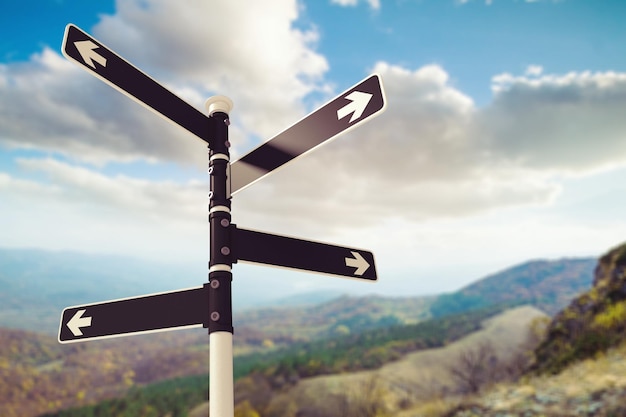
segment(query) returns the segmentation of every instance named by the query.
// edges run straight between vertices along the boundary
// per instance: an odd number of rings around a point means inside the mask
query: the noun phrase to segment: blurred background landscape
[[[626,368],[625,322],[626,316],[626,244],[600,257],[529,261],[482,278],[454,292],[415,297],[352,296],[315,293],[282,300],[268,300],[268,306],[242,305],[235,312],[235,340],[236,416],[407,415],[443,416],[494,415],[505,410],[511,415],[536,415],[559,410],[564,415],[619,415],[626,393],[626,380],[620,372]],[[121,259],[66,253],[14,250],[1,252],[0,371],[2,411],[5,416],[199,416],[208,413],[208,336],[206,330],[188,330],[64,345],[56,341],[62,306],[117,297],[133,288],[139,291],[165,284],[179,273],[137,262]],[[143,272],[142,279],[104,273],[98,268],[112,262],[128,271]],[[578,380],[581,372],[594,378],[589,385]],[[44,284],[54,278],[55,286]],[[109,285],[97,285],[104,279]]]
[[[200,329],[63,345],[56,342],[60,316],[65,307],[203,285],[207,277],[207,144],[149,112],[65,59],[60,51],[65,25],[74,23],[201,111],[206,98],[222,93],[234,100],[229,136],[235,160],[368,75],[380,74],[389,105],[383,114],[236,195],[233,201],[233,221],[241,227],[370,250],[375,254],[379,281],[375,284],[241,264],[234,267],[236,416],[422,416],[431,417],[626,416],[625,305],[626,107],[626,2],[619,0],[323,0],[275,0],[271,8],[260,2],[136,0],[43,0],[36,2],[5,0],[0,11],[0,417],[93,416],[195,417],[207,414],[208,335]]]

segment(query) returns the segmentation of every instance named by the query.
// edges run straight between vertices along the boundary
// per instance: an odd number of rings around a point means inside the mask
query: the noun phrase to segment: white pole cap
[[[211,116],[214,112],[223,112],[227,114],[231,111],[234,105],[232,100],[226,96],[219,95],[213,96],[207,99],[205,103],[205,107]]]

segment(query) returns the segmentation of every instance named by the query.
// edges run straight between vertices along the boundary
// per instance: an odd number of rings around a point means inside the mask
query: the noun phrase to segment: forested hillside
[[[280,391],[296,383],[301,379],[317,375],[375,369],[412,351],[420,350],[443,346],[479,329],[483,320],[499,312],[502,308],[492,308],[470,314],[460,315],[413,325],[395,326],[385,330],[368,331],[357,335],[347,335],[323,341],[295,345],[288,349],[266,354],[256,354],[240,356],[235,359],[235,375],[237,380],[246,376],[246,381],[255,380],[255,384]],[[168,413],[182,416],[185,407],[206,397],[207,387],[206,376],[178,379],[169,383],[163,382],[142,387],[134,386],[123,398],[106,401],[75,410],[61,411],[47,414],[47,416],[74,417],[99,415],[134,416],[162,416]]]
[[[506,306],[499,306],[479,310],[469,313],[431,320],[412,325],[398,325],[367,331],[352,335],[344,335],[323,340],[297,344],[288,348],[268,353],[260,353],[239,357],[235,376],[244,376],[250,374],[261,375],[274,388],[282,388],[301,379],[314,376],[358,371],[378,368],[384,364],[398,359],[410,352],[443,346],[479,329],[484,320],[502,311]]]
[[[568,305],[573,298],[591,287],[593,280],[593,272],[597,262],[595,258],[576,258],[550,261],[544,260],[527,262],[486,277],[471,284],[454,293],[441,295],[431,306],[431,312],[435,317],[453,313],[461,312],[490,305],[513,302],[533,305],[550,315],[554,315]]]
[[[5,417],[24,417],[35,416],[47,411],[56,410],[99,401],[103,399],[125,395],[129,389],[161,380],[192,375],[201,375],[204,381],[208,372],[208,336],[203,332],[184,331],[159,334],[136,338],[129,337],[86,344],[59,345],[55,337],[18,330],[0,329],[0,416]]]
[[[301,307],[278,307],[258,309],[235,313],[234,323],[237,328],[244,327],[269,334],[278,339],[285,338],[292,340],[307,341],[316,339],[355,333],[370,329],[388,327],[396,325],[418,323],[430,317],[430,306],[437,296],[391,298],[370,296],[362,297],[342,296],[317,305]]]

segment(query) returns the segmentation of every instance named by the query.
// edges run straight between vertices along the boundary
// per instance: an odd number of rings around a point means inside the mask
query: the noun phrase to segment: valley
[[[447,409],[495,383],[504,383],[519,375],[537,341],[537,323],[545,321],[592,285],[595,258],[528,262],[483,278],[453,293],[420,297],[340,296],[320,303],[244,309],[235,314],[235,366],[237,415],[281,416],[298,414],[302,416],[333,415],[327,407],[343,411],[345,415],[399,415],[427,404],[438,410]],[[1,330],[0,369],[2,380],[12,382],[0,390],[3,415],[9,417],[117,415],[174,416],[206,414],[206,401],[208,365],[208,337],[204,329],[171,332],[60,346],[53,336],[14,328]],[[464,358],[479,354],[490,360],[499,372],[484,372],[478,381],[471,381],[455,365]],[[41,292],[34,311],[50,320],[55,302],[67,300],[61,284],[55,293]],[[33,295],[9,285],[4,297],[14,302],[0,311],[0,318],[11,321],[11,306],[28,306]],[[35,274],[22,272],[22,289]],[[12,327],[32,327],[30,321],[10,323]],[[88,283],[84,290],[76,288],[77,293],[95,295]]]
[[[516,354],[521,354],[528,338],[529,327],[533,320],[547,317],[544,313],[529,305],[508,310],[484,321],[480,329],[460,339],[438,348],[420,350],[407,354],[398,360],[389,362],[377,369],[372,370],[304,379],[289,389],[275,395],[267,406],[267,415],[286,415],[288,409],[297,409],[310,415],[340,416],[337,411],[342,409],[337,404],[346,403],[348,408],[360,408],[354,403],[363,402],[369,397],[381,396],[378,408],[393,410],[409,409],[433,397],[437,397],[458,391],[458,383],[450,372],[462,353],[475,350],[486,344],[493,346],[495,355],[501,363],[509,363]],[[306,410],[301,410],[300,404],[306,404]],[[349,411],[347,415],[357,415]]]

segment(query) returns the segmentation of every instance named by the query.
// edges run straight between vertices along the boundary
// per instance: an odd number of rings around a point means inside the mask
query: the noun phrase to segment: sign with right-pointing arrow
[[[247,262],[263,264],[352,278],[376,281],[377,277],[373,254],[369,251],[300,239],[238,228],[232,224],[234,256],[237,260]]]
[[[384,111],[386,104],[384,90],[379,76],[375,74],[363,80],[304,118],[231,164],[231,193],[233,194],[304,154],[348,131]]]

